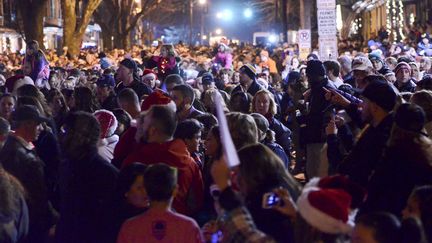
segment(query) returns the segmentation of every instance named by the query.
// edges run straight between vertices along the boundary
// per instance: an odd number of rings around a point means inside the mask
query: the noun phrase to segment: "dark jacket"
[[[16,195],[9,195],[14,197],[15,206],[14,204],[12,212],[4,212],[2,209],[0,212],[0,242],[5,243],[25,242],[26,237],[28,233],[29,227],[29,214],[27,205],[23,196],[19,189],[12,186],[16,193],[10,193]]]
[[[342,162],[335,161],[331,161],[331,157],[329,157],[329,163],[338,166],[338,172],[342,174],[347,175],[355,182],[366,188],[371,174],[381,159],[382,154],[390,134],[393,123],[393,115],[389,114],[377,127],[369,126],[363,133],[349,154],[344,158]],[[332,147],[331,151],[335,151]],[[333,144],[327,144],[330,146]]]
[[[249,87],[247,91],[244,90],[244,89],[240,84],[234,88],[234,89],[231,93],[231,94],[235,94],[237,92],[246,92],[250,94],[253,96],[260,90],[263,89],[257,82],[258,81],[254,80],[250,87]]]
[[[126,88],[130,88],[135,91],[139,99],[142,99],[143,94],[144,95],[148,95],[152,93],[152,89],[148,86],[146,84],[142,83],[137,80],[136,80],[132,82],[130,86],[126,86],[121,82],[115,87],[115,91],[117,94],[122,90]]]
[[[115,167],[98,155],[97,148],[93,148],[79,159],[69,158],[62,162],[60,169],[61,209],[60,210],[61,217],[56,229],[56,241],[64,243],[71,242],[80,242],[84,243],[97,242],[106,242],[107,233],[109,217],[110,212],[109,207],[114,195],[118,171]]]
[[[415,92],[416,86],[416,85],[413,79],[410,79],[408,82],[401,85],[397,82],[394,83],[396,88],[400,91],[398,92],[411,92],[411,93]]]
[[[392,146],[385,149],[383,160],[382,160],[373,174],[370,180],[368,188],[368,196],[366,201],[360,209],[360,214],[377,211],[385,211],[400,216],[413,189],[418,186],[432,184],[432,146],[422,146],[406,139],[396,145]]]
[[[282,147],[278,144],[273,142],[274,143],[267,142],[262,143],[267,146],[269,148],[281,159],[284,164],[286,169],[289,169],[290,167],[290,160],[288,155],[287,157],[287,155]]]
[[[107,110],[112,111],[117,108],[119,108],[117,101],[117,97],[113,94],[112,94],[106,98],[101,104],[101,108]],[[139,96],[138,96],[139,98],[141,97]]]
[[[277,119],[273,118],[271,118],[269,123],[270,123],[269,129],[270,129],[275,132],[275,135],[276,143],[280,145],[283,149],[285,153],[288,157],[290,156],[291,146],[291,130],[284,125]]]
[[[28,237],[34,242],[43,242],[46,235],[50,227],[55,224],[56,213],[52,208],[48,200],[47,186],[45,178],[45,164],[37,155],[35,150],[25,146],[21,140],[16,136],[10,135],[7,139],[5,144],[0,154],[0,161],[5,170],[14,176],[20,181],[27,193],[27,203],[29,211],[29,215],[30,225]]]
[[[331,104],[326,100],[325,95],[324,86],[328,89],[332,89],[327,78],[317,82],[311,82],[311,92],[309,100],[309,111],[306,119],[305,140],[306,144],[317,143],[325,143],[325,127],[330,119],[331,109],[328,109]]]

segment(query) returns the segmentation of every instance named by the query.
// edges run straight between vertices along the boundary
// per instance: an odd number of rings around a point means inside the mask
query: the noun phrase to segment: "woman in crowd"
[[[11,115],[15,108],[16,103],[16,99],[12,94],[6,93],[7,94],[3,94],[0,98],[0,116],[9,121],[11,121]]]
[[[69,111],[69,108],[63,95],[59,90],[55,89],[51,89],[48,93],[47,98],[48,105],[50,108],[52,112],[52,116],[56,125],[58,131],[60,131],[60,129],[64,122],[64,120],[66,116]]]
[[[414,189],[409,198],[407,202],[406,206],[402,212],[402,215],[404,219],[411,217],[416,218],[420,220],[423,227],[423,230],[428,241],[426,242],[431,242],[432,238],[432,206],[431,208],[432,202],[432,185],[424,185],[426,186],[421,186]]]
[[[73,101],[72,103],[71,110],[76,111],[83,111],[87,112],[92,113],[99,109],[99,105],[97,102],[96,97],[92,91],[92,90],[86,87],[76,87],[73,93]]]
[[[289,170],[290,168],[290,162],[289,158],[286,154],[282,147],[279,144],[275,143],[275,133],[270,129],[269,128],[269,123],[267,119],[262,115],[258,113],[252,113],[251,115],[254,119],[256,124],[259,131],[259,142],[265,145],[273,151],[282,161],[286,169]]]
[[[25,75],[30,76],[33,81],[37,87],[42,88],[48,88],[49,84],[48,83],[49,75],[50,71],[49,64],[43,52],[40,48],[38,41],[33,40],[27,43],[26,54],[23,63],[23,68]]]
[[[232,94],[230,99],[229,106],[230,111],[235,112],[239,112],[247,114],[250,112],[250,105],[252,100],[252,96],[248,93],[244,92],[234,92],[236,93]]]
[[[280,144],[287,155],[290,156],[291,146],[291,131],[278,120],[275,116],[277,112],[277,107],[272,94],[267,90],[259,90],[255,95],[252,101],[252,112],[258,113],[266,117],[270,124],[269,128],[275,132],[276,138],[276,143]]]
[[[253,219],[256,223],[258,228],[275,239],[280,242],[293,242],[293,226],[291,221],[277,211],[264,209],[263,206],[263,198],[264,194],[278,188],[284,188],[288,190],[295,200],[297,199],[301,188],[294,178],[286,171],[282,162],[272,151],[265,146],[260,144],[255,144],[244,147],[238,151],[240,162],[239,168],[235,169],[237,179],[236,183],[239,188],[246,207],[251,213]]]
[[[101,129],[100,140],[98,144],[98,152],[100,156],[110,163],[114,156],[114,151],[115,147],[119,140],[119,136],[115,132],[118,126],[118,122],[115,116],[112,112],[107,110],[102,109],[97,111],[93,114],[99,122]]]
[[[226,105],[222,96],[218,90],[214,88],[213,88],[205,91],[202,96],[202,102],[204,105],[206,109],[206,111],[214,115],[216,115],[216,110],[215,95],[221,96],[220,97],[220,101],[221,99],[223,110],[224,108],[224,112],[228,112],[229,110]]]

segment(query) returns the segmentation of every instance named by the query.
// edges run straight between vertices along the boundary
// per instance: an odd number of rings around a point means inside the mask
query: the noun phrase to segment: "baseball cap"
[[[99,87],[114,87],[115,85],[115,81],[113,76],[105,74],[97,80],[96,85]]]
[[[210,73],[204,73],[202,76],[202,84],[204,84],[204,85],[213,83],[214,81],[213,75]]]
[[[397,99],[397,95],[394,89],[385,81],[377,79],[378,80],[371,80],[362,93],[361,92],[362,96],[375,103],[382,108],[387,111],[389,111],[393,110],[393,109],[396,104]]]
[[[36,121],[40,123],[45,122],[49,122],[49,119],[43,116],[41,116],[39,112],[35,106],[29,105],[25,105],[18,107],[12,114],[12,121],[18,122],[25,121]]]
[[[352,62],[352,70],[366,71],[366,70],[374,68],[373,67],[372,62],[366,57],[361,56],[359,57],[355,57]]]

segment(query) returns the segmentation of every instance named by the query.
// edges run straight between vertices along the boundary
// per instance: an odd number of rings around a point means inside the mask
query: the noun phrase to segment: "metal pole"
[[[189,22],[189,44],[192,45],[193,39],[193,0],[189,0],[189,6],[190,14],[189,12],[190,17]]]
[[[201,13],[201,24],[200,35],[201,40],[200,42],[202,46],[204,43],[203,37],[204,33],[204,10],[205,6],[203,6]]]

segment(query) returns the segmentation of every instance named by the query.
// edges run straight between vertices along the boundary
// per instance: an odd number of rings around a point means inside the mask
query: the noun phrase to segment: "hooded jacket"
[[[178,170],[178,192],[173,202],[173,208],[178,212],[189,216],[201,207],[203,199],[203,181],[201,172],[198,166],[190,155],[184,142],[180,139],[176,139],[171,141],[160,144],[156,143],[142,144],[131,154],[123,161],[122,168],[123,168],[135,162],[142,163],[148,165],[159,163],[163,163],[175,168]]]

